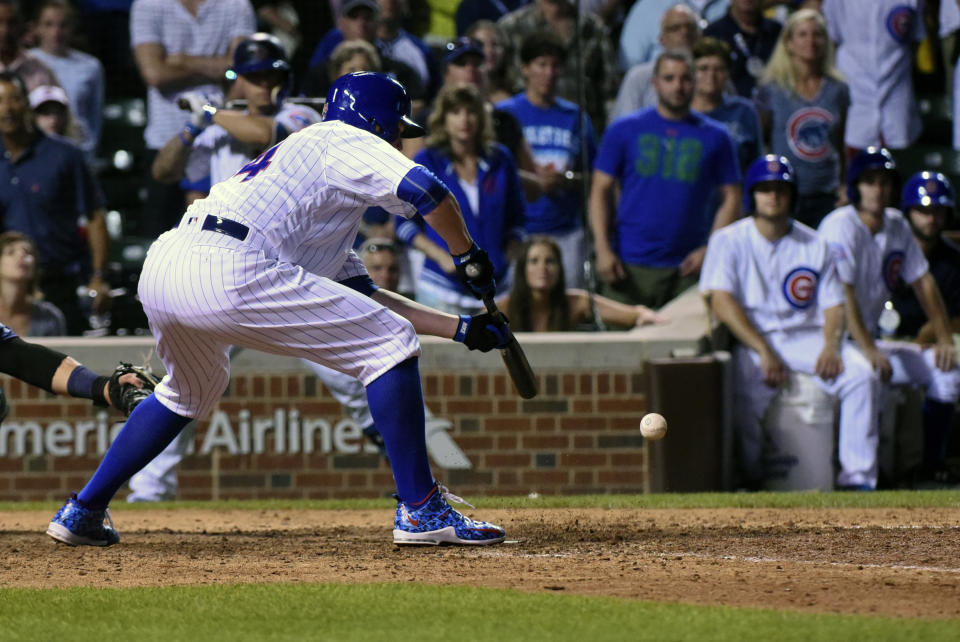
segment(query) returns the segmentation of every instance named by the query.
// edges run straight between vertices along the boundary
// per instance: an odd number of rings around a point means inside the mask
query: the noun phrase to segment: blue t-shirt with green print
[[[593,168],[616,178],[622,188],[615,225],[613,248],[625,263],[656,267],[676,267],[693,250],[705,244],[713,224],[713,211],[707,206],[716,188],[741,181],[735,145],[723,125],[694,111],[682,121],[667,120],[660,116],[655,107],[650,107],[616,120],[606,128]]]

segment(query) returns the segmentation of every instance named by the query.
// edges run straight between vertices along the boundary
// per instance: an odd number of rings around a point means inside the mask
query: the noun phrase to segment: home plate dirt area
[[[122,541],[109,549],[73,548],[54,542],[43,533],[54,510],[0,512],[0,587],[117,587],[274,582],[362,583],[377,582],[419,582],[435,585],[463,584],[530,591],[615,596],[629,599],[928,618],[960,618],[960,508],[846,509],[551,509],[467,510],[468,514],[505,525],[509,541],[493,547],[398,548],[392,544],[392,510],[226,510],[182,509],[125,510],[122,504],[112,513]]]

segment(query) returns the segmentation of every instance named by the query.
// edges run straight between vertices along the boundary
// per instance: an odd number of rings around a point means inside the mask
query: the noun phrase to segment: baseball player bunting
[[[103,524],[107,504],[123,482],[165,447],[190,419],[207,415],[228,384],[230,347],[234,345],[305,358],[358,378],[366,387],[370,410],[385,443],[400,498],[393,526],[396,544],[492,544],[504,540],[503,528],[470,519],[448,506],[454,497],[433,479],[426,453],[416,331],[457,338],[473,349],[489,350],[507,345],[502,323],[486,312],[468,318],[470,328],[461,337],[457,331],[462,319],[414,304],[398,294],[375,288],[352,247],[363,212],[372,205],[409,218],[418,212],[441,235],[451,251],[479,264],[481,277],[464,279],[478,295],[493,290],[492,266],[467,233],[458,205],[439,179],[398,152],[399,138],[424,134],[409,117],[410,101],[403,86],[385,75],[365,72],[345,75],[331,85],[322,122],[306,128],[261,155],[228,180],[213,186],[209,197],[192,203],[176,229],[164,234],[149,249],[138,290],[167,373],[153,395],[137,407],[89,483],[57,513],[49,531],[68,544],[112,545],[120,539],[115,530]]]

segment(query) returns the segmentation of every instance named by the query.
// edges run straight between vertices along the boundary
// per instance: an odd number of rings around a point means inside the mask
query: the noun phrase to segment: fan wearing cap
[[[327,70],[327,62],[337,45],[344,41],[362,39],[376,46],[380,55],[383,72],[395,78],[404,85],[413,103],[415,112],[419,111],[427,97],[426,83],[417,70],[402,60],[395,58],[393,53],[378,40],[377,34],[381,16],[381,10],[376,0],[345,0],[340,7],[340,14],[337,20],[337,27],[328,32],[321,40],[314,51],[303,84],[303,93],[309,96],[324,96],[332,83]]]
[[[890,206],[899,177],[892,155],[884,148],[869,147],[853,157],[848,167],[847,186],[851,204],[834,210],[820,223],[819,232],[831,245],[837,260],[837,271],[846,293],[847,304],[847,326],[850,335],[884,382],[896,385],[923,385],[927,392],[923,413],[924,433],[931,444],[948,429],[953,415],[953,408],[960,396],[960,370],[956,363],[956,353],[943,299],[924,255],[903,215]],[[894,291],[905,286],[913,290],[931,326],[933,342],[927,346],[878,340],[878,334],[892,335],[898,324],[896,313],[887,306]],[[932,466],[934,457],[925,457]]]
[[[281,44],[273,35],[257,33],[241,41],[235,50],[233,64],[227,72],[227,78],[233,81],[231,96],[248,101],[246,111],[219,109],[207,103],[201,94],[187,94],[183,97],[190,108],[190,116],[182,132],[170,139],[157,155],[152,166],[153,177],[160,182],[173,182],[185,177],[190,186],[198,187],[207,176],[213,185],[228,178],[266,148],[309,125],[320,121],[320,115],[308,106],[284,102],[292,80],[289,63]]]
[[[49,135],[66,137],[79,144],[83,137],[80,124],[72,117],[68,96],[60,86],[44,85],[36,88],[29,93],[29,102],[34,114],[34,120],[37,127]]]

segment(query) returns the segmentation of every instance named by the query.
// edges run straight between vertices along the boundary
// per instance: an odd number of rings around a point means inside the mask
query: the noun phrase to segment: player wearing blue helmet
[[[872,147],[857,154],[849,165],[848,187],[851,204],[837,209],[825,218],[819,228],[820,233],[831,245],[837,258],[837,270],[846,292],[848,333],[883,381],[895,385],[923,385],[928,395],[924,405],[924,429],[926,434],[940,434],[949,428],[954,405],[960,396],[960,370],[956,365],[956,355],[943,298],[925,257],[902,213],[891,206],[898,176],[892,156],[885,149]],[[899,318],[889,303],[895,292],[904,287],[913,291],[930,326],[931,346],[923,348],[882,340],[882,336],[892,336],[898,331]],[[875,457],[875,452],[863,450],[862,457]]]
[[[921,171],[910,177],[904,184],[901,202],[903,213],[912,228],[914,237],[929,265],[929,270],[942,294],[952,332],[960,332],[960,247],[941,234],[949,225],[955,212],[955,191],[947,177],[937,172]],[[960,483],[960,476],[947,465],[945,453],[953,421],[953,404],[940,405],[928,400],[924,410],[923,458],[913,481],[917,487],[931,486],[935,487],[950,486]],[[900,287],[895,291],[891,300],[900,320],[896,333],[898,338],[911,339],[922,346],[937,342],[934,328],[912,288]]]
[[[419,132],[409,119],[410,101],[402,85],[381,74],[356,73],[341,78],[332,88],[325,121],[309,126],[267,150],[188,208],[177,228],[162,235],[149,249],[137,289],[167,374],[154,393],[137,407],[86,486],[68,500],[50,523],[48,535],[67,544],[109,546],[120,541],[116,530],[104,524],[108,504],[125,481],[165,448],[190,421],[208,416],[229,382],[231,346],[238,346],[306,359],[359,379],[366,389],[370,413],[383,438],[399,497],[392,529],[395,544],[493,544],[504,541],[504,529],[463,516],[447,502],[456,498],[434,479],[427,454],[417,332],[447,337],[484,352],[507,345],[504,324],[485,312],[470,316],[445,314],[375,286],[353,247],[364,211],[373,205],[408,219],[418,214],[441,235],[466,286],[479,298],[495,293],[494,265],[469,234],[458,203],[439,178],[395,149],[400,137]]]
[[[768,191],[772,189],[785,192],[789,197],[789,207],[791,212],[796,205],[797,191],[795,174],[788,158],[774,154],[768,154],[756,160],[748,167],[744,180],[743,189],[743,210],[745,214],[751,215],[756,213],[754,192],[759,190]]]
[[[375,72],[356,72],[339,77],[331,86],[328,92],[323,113],[323,120],[338,120],[372,133],[395,146],[399,146],[399,139],[420,137],[424,135],[424,129],[411,118],[411,101],[402,83],[384,74]]]
[[[829,247],[810,227],[790,217],[798,199],[793,169],[785,157],[769,154],[754,161],[747,170],[744,185],[744,210],[751,215],[717,231],[710,237],[700,280],[700,289],[709,294],[712,311],[740,341],[733,354],[735,431],[742,486],[755,488],[783,473],[783,468],[768,468],[771,459],[764,457],[765,442],[763,422],[771,401],[792,371],[809,375],[819,387],[840,400],[841,470],[836,480],[839,485],[875,484],[875,471],[850,456],[848,444],[876,438],[876,376],[853,346],[842,343],[843,295]]]

